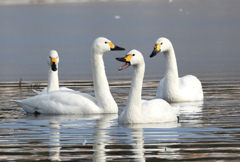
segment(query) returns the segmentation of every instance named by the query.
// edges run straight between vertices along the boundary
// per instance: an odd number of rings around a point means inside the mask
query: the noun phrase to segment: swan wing
[[[176,100],[183,102],[194,101],[198,101],[203,100],[203,93],[202,86],[200,80],[196,77],[192,75],[187,75],[179,79],[179,84],[178,86],[179,90],[179,94],[180,95],[176,96]],[[165,93],[164,89],[166,88],[164,84],[165,77],[160,82],[158,86],[158,88],[156,96],[157,98],[161,98],[164,99],[166,94],[163,93]]]
[[[42,94],[47,92],[47,88],[46,86],[43,90],[42,88],[42,91],[38,91],[33,89],[33,93],[34,92],[38,94]]]
[[[47,88],[46,86],[43,90],[42,88],[42,91],[38,91],[33,89],[34,92],[38,94],[48,93],[47,92]],[[75,90],[65,87],[60,87],[59,90],[62,91],[73,91]]]
[[[64,91],[73,91],[75,90],[65,87],[60,87],[59,90]]]
[[[201,100],[203,99],[203,95],[202,86],[200,80],[196,77],[192,75],[187,75],[179,79],[179,85],[180,97],[184,98],[186,102],[187,101],[196,101]]]
[[[144,121],[145,119],[145,123],[157,123],[172,122],[177,121],[177,116],[174,111],[172,107],[165,101],[161,99],[154,99],[142,103],[142,117]]]
[[[93,97],[87,94],[75,92],[76,91],[53,91],[53,92],[37,95],[33,97],[19,101],[15,101],[15,103],[22,107],[26,112],[30,113],[39,112],[37,113],[52,114],[84,114],[103,113],[103,110],[97,106],[96,101]]]
[[[32,89],[32,91],[38,94],[41,94],[41,92],[34,89]]]

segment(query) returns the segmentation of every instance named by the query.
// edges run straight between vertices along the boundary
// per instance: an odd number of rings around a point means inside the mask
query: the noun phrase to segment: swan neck
[[[99,53],[98,53],[94,50],[92,50],[92,69],[93,73],[94,91],[97,103],[97,105],[101,108],[103,108],[105,112],[112,113],[117,113],[115,112],[117,109],[117,105],[111,94],[107,78],[106,76],[104,63],[103,58],[103,54]]]
[[[49,92],[59,90],[59,83],[58,74],[58,70],[56,71],[52,71],[50,67],[48,75],[48,83],[47,92]]]
[[[166,62],[166,67],[164,79],[163,88],[164,93],[163,94],[163,98],[166,100],[170,101],[174,101],[177,96],[178,98],[179,92],[179,83],[178,72],[176,59],[175,54],[173,48],[172,49],[164,53],[165,58]]]
[[[129,94],[126,108],[125,113],[127,115],[132,115],[126,117],[130,122],[131,123],[138,123],[142,120],[141,111],[141,101],[142,87],[144,75],[145,70],[145,66],[144,62],[141,64],[137,64],[139,65],[134,66],[132,78],[131,88]]]
[[[166,61],[165,79],[173,81],[176,84],[178,84],[178,72],[177,63],[174,50],[172,47],[171,49],[166,52],[164,52],[164,56]]]

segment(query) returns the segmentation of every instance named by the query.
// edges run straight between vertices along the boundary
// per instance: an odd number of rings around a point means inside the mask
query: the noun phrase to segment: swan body
[[[73,90],[66,87],[60,87],[59,89],[59,83],[58,72],[59,56],[57,51],[55,50],[51,50],[49,53],[48,63],[49,67],[48,76],[48,86],[41,91],[32,90],[36,93],[39,94],[41,94],[53,91],[60,90],[68,90],[73,91]]]
[[[127,104],[123,111],[120,115],[118,119],[118,122],[122,124],[147,123],[156,123],[173,122],[178,120],[178,119],[172,107],[165,101],[161,99],[145,100],[141,100],[142,86],[145,68],[144,58],[140,52],[136,50],[131,50],[126,56],[125,58],[117,58],[118,61],[121,61],[126,63],[125,65],[119,68],[119,70],[125,69],[126,68],[131,65],[133,66],[133,71],[131,87],[129,94],[128,101],[127,99]]]
[[[181,78],[178,77],[178,72],[177,63],[174,50],[172,43],[166,38],[162,37],[158,39],[157,40],[154,49],[150,57],[154,57],[157,53],[162,52],[163,52],[166,62],[166,68],[164,77],[159,83],[157,92],[156,97],[159,98],[163,99],[169,102],[186,102],[199,101],[203,100],[203,94],[202,85],[199,79],[196,77],[192,75],[187,75]]]
[[[48,88],[49,87],[46,87],[40,91],[35,90],[33,89],[34,92],[38,94],[40,94],[49,93],[47,92]],[[69,91],[67,90],[72,91],[73,91],[75,90],[65,87],[59,87],[59,90],[62,91]]]
[[[95,113],[97,114],[104,113],[104,109],[99,108],[94,97],[90,96],[90,95],[74,91],[52,91],[52,92],[41,94],[22,100],[19,100],[13,101],[21,107],[27,112],[30,113],[51,114],[59,114],[63,115],[78,114],[91,114]]]
[[[88,114],[111,113],[118,113],[118,108],[116,103],[111,94],[105,72],[103,59],[103,55],[107,52],[111,50],[125,50],[125,49],[114,45],[111,41],[103,37],[99,37],[93,42],[91,56],[92,56],[92,60],[94,88],[95,98],[87,94],[82,93],[74,91],[53,91],[34,96],[27,99],[16,101],[12,101],[14,102],[23,108],[26,112],[31,113],[58,114]]]

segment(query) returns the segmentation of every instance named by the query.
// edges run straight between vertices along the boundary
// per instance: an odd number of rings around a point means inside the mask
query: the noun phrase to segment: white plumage
[[[150,57],[154,57],[157,53],[162,52],[163,52],[165,58],[166,64],[166,68],[164,77],[160,82],[158,86],[158,88],[156,96],[157,98],[161,98],[169,102],[184,102],[195,101],[199,101],[203,100],[203,93],[202,86],[200,80],[196,77],[192,75],[187,75],[181,78],[178,77],[178,71],[176,59],[174,49],[171,42],[166,38],[162,37],[158,39],[157,40],[154,49]]]
[[[165,101],[161,99],[145,100],[146,101],[141,100],[141,96],[142,86],[145,68],[144,58],[140,52],[136,50],[131,50],[126,56],[125,58],[117,58],[118,61],[121,61],[126,63],[123,67],[118,68],[120,70],[124,69],[131,65],[133,66],[133,71],[131,87],[129,94],[128,101],[127,99],[127,104],[123,111],[120,115],[118,119],[118,122],[123,124],[144,123],[158,123],[171,122],[175,122],[178,120],[176,115],[174,112],[173,108]]]
[[[59,87],[58,69],[59,60],[59,56],[57,51],[53,50],[52,49],[49,53],[48,63],[49,67],[48,76],[48,86],[40,91],[33,90],[35,93],[40,94],[49,92],[59,90],[68,90],[73,91],[73,90],[66,87]]]
[[[105,72],[103,58],[103,54],[111,50],[123,50],[125,49],[114,45],[111,41],[103,37],[99,37],[93,42],[91,56],[92,54],[92,60],[94,88],[95,98],[87,94],[82,93],[74,91],[52,91],[48,93],[40,94],[36,96],[26,99],[18,101],[13,101],[23,108],[26,112],[31,113],[58,114],[88,114],[111,113],[118,113],[118,108],[116,103],[114,99],[111,94]]]

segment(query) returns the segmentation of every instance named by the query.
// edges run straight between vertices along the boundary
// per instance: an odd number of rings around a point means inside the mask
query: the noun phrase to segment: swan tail
[[[39,91],[32,89],[32,91],[38,94],[43,94],[41,93],[43,92]]]
[[[22,109],[28,113],[35,113],[36,112],[35,108],[32,107],[27,105],[28,104],[24,104],[21,100],[13,100],[9,102],[12,103],[16,104],[22,108],[24,108]]]

